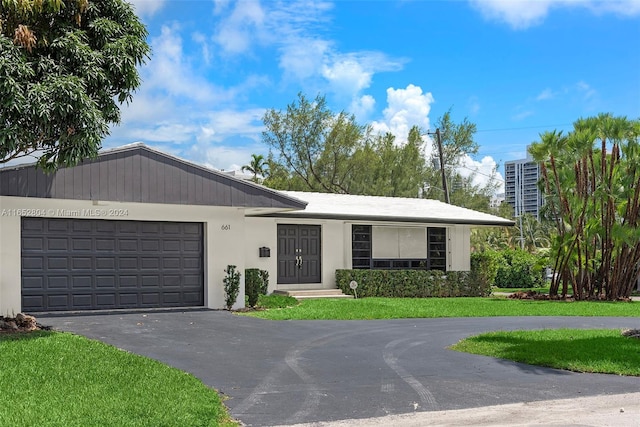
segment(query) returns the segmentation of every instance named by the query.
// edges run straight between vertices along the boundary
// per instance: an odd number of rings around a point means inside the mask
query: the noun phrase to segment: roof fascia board
[[[326,219],[341,220],[386,222],[421,223],[448,224],[453,225],[464,225],[485,226],[489,227],[498,226],[514,226],[515,222],[507,220],[503,222],[495,221],[469,220],[442,219],[436,218],[405,217],[387,216],[348,215],[332,214],[328,213],[324,214],[310,213],[306,213],[304,211],[291,214],[285,212],[259,215],[248,215],[252,217],[277,217],[291,219]]]

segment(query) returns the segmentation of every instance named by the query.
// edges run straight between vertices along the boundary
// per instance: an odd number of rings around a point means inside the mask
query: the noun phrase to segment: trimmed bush
[[[258,301],[262,284],[262,280],[260,274],[260,270],[256,268],[251,268],[249,269],[245,269],[245,294],[247,298],[247,302],[250,307],[255,307]]]
[[[502,260],[499,264],[495,280],[495,286],[502,288],[529,288],[540,287],[544,285],[544,268],[538,257],[526,251],[519,249],[514,250],[506,250],[501,252]]]
[[[470,261],[471,265],[471,275],[470,280],[483,288],[489,289],[494,284],[500,263],[502,262],[502,256],[499,252],[491,250],[471,253]]]
[[[231,310],[237,299],[240,287],[240,282],[241,274],[235,269],[238,268],[234,265],[228,265],[225,271],[226,275],[223,280],[224,285],[225,299],[225,304],[227,309]]]
[[[268,293],[269,279],[269,272],[266,270],[259,270],[259,274],[261,279],[260,294],[263,295],[267,295]]]
[[[425,270],[336,270],[336,281],[339,288],[346,294],[354,294],[348,284],[354,279],[358,284],[357,292],[359,297],[409,297],[413,298],[432,297],[488,296],[491,288],[470,280],[471,273],[454,271],[445,273],[441,271],[433,270],[429,271]]]
[[[247,298],[247,302],[250,307],[254,307],[257,305],[260,295],[266,295],[268,291],[269,277],[268,271],[255,268],[248,269],[245,269],[245,294]]]

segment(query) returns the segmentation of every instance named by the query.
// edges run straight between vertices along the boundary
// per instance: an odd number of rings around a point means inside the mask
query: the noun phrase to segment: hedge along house
[[[354,268],[425,268],[447,270],[469,270],[470,228],[476,226],[510,226],[512,221],[431,200],[275,191],[162,153],[138,143],[103,152],[94,160],[47,175],[30,165],[0,169],[0,314],[26,312],[185,307],[223,308],[224,304],[223,278],[226,265],[267,270],[270,275],[270,290],[335,289],[335,270]],[[243,285],[236,308],[244,304]]]
[[[513,226],[513,221],[434,200],[283,191],[285,195],[308,202],[306,209],[284,212],[251,214],[245,219],[246,241],[249,248],[245,261],[248,265],[269,271],[271,290],[310,290],[335,288],[335,270],[342,269],[434,269],[445,271],[468,271],[470,267],[470,231],[472,227],[501,226]]]

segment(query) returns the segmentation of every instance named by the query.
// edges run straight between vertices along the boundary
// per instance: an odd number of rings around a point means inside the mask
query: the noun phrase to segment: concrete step
[[[272,293],[276,294],[285,295],[291,296],[297,299],[322,298],[353,298],[353,296],[343,294],[340,289],[312,289],[308,290],[277,290]]]

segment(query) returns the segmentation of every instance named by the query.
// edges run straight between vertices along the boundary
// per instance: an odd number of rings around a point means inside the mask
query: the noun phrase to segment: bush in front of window
[[[356,281],[358,285],[357,289],[358,297],[399,297],[414,298],[437,297],[454,297],[487,296],[490,292],[490,287],[471,280],[471,273],[459,271],[444,272],[437,270],[336,270],[336,281],[339,288],[346,294],[354,294],[349,285],[351,281]]]

